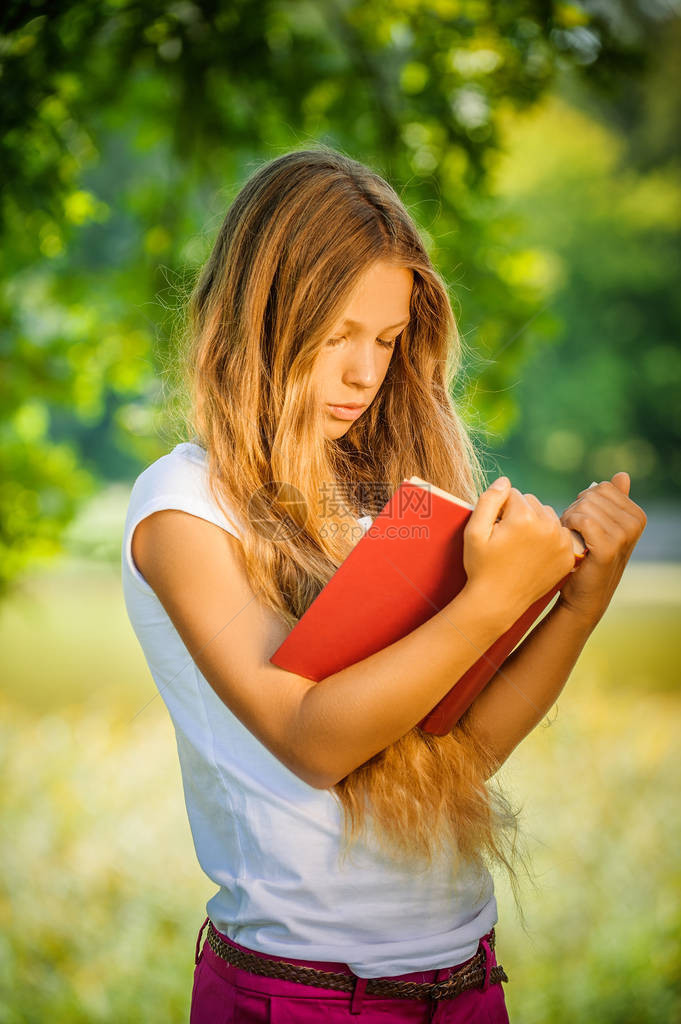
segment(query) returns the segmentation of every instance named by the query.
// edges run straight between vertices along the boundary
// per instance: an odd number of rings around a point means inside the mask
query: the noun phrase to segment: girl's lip
[[[355,408],[344,406],[338,406],[329,404],[329,407],[333,415],[338,418],[350,420],[355,419],[363,412],[365,406],[360,406]]]

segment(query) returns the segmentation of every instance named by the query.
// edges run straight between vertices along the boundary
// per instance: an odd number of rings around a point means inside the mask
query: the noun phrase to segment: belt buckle
[[[460,976],[453,975],[440,981],[431,983],[431,986],[428,998],[434,1000],[452,998],[460,994],[461,990]]]

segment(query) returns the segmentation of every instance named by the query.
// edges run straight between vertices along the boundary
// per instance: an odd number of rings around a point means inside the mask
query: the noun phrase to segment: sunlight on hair
[[[404,478],[417,475],[473,504],[486,485],[479,456],[451,395],[460,371],[463,347],[445,283],[430,261],[418,229],[394,189],[374,171],[326,146],[286,154],[261,165],[235,196],[191,293],[177,366],[186,434],[206,448],[211,492],[229,520],[231,509],[246,525],[240,556],[254,592],[292,629],[358,541],[357,517],[377,514]],[[517,855],[518,815],[501,793],[491,791],[494,768],[487,753],[467,729],[465,717],[448,736],[434,737],[416,728],[341,780],[332,790],[345,815],[346,850],[369,820],[375,840],[391,855],[417,863],[442,854],[450,859],[454,876],[464,861],[475,869],[495,861],[508,869],[515,894],[517,882],[512,862]],[[322,412],[316,399],[312,370],[323,343],[342,316],[363,274],[379,260],[413,272],[409,322],[396,341],[381,385],[368,408],[338,438],[324,438]],[[301,498],[292,503],[277,499],[282,482]],[[329,512],[323,500],[330,486],[339,497]],[[272,517],[272,530],[262,530],[263,516]]]

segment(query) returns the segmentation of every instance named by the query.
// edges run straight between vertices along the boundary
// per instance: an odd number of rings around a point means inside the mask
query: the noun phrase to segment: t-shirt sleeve
[[[200,461],[183,455],[176,450],[161,457],[145,469],[134,482],[130,498],[124,527],[121,551],[122,573],[142,591],[153,594],[153,590],[137,567],[132,554],[132,540],[135,528],[146,516],[163,509],[178,509],[212,522],[239,539],[241,535],[239,519],[234,515],[234,524],[227,518],[215,501],[209,489],[206,468]]]

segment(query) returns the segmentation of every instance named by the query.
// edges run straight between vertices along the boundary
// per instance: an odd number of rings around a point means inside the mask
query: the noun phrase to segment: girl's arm
[[[440,701],[456,680],[512,625],[522,609],[495,606],[487,592],[473,592],[468,583],[452,602],[406,636],[382,650],[317,683],[273,665],[268,660],[289,632],[282,620],[253,593],[239,560],[239,541],[214,524],[181,510],[165,509],[151,514],[138,524],[132,536],[132,554],[141,573],[154,590],[199,670],[227,707],[289,769],[314,788],[328,788],[409,731]]]
[[[574,614],[558,600],[534,629],[511,654],[473,702],[468,713],[472,732],[488,742],[496,754],[499,766],[505,761],[514,749],[535,727],[557,700],[582,650],[596,623]]]
[[[500,765],[515,747],[535,726],[557,699],[589,636],[606,611],[632,552],[647,523],[645,512],[629,498],[630,478],[626,471],[619,471],[608,481],[594,484],[582,491],[560,518],[563,526],[580,531],[589,549],[589,556],[570,577],[562,588],[556,603],[520,646],[513,652],[471,706],[470,715],[474,730],[489,740],[497,751]],[[533,495],[525,497],[537,502]]]
[[[513,623],[519,615],[518,609],[498,607],[487,593],[466,584],[453,600],[412,632],[366,658],[330,676],[308,689],[302,700],[294,734],[294,746],[307,748],[309,757],[319,768],[323,789],[332,786],[371,757],[402,737],[433,709],[451,687]]]

